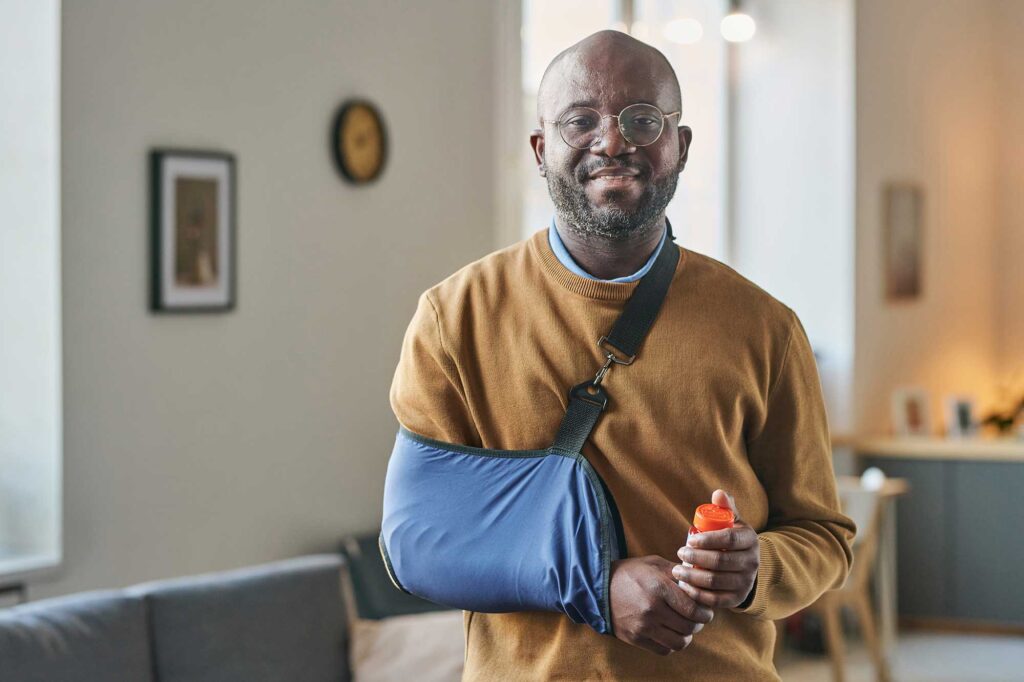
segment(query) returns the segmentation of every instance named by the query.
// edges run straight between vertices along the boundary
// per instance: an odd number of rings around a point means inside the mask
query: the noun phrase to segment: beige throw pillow
[[[355,682],[460,682],[465,656],[464,644],[463,611],[441,611],[418,614],[392,617],[379,620],[357,619],[350,623],[350,663]]]

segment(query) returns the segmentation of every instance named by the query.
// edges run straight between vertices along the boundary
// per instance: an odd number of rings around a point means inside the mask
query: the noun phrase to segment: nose
[[[613,157],[635,153],[636,147],[624,139],[618,124],[618,117],[609,115],[602,118],[602,135],[589,150],[591,153]]]

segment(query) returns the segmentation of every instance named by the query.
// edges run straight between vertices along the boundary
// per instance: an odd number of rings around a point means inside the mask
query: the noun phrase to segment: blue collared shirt
[[[606,280],[601,280],[583,270],[572,258],[561,239],[555,226],[555,218],[553,215],[548,233],[548,239],[551,249],[562,264],[569,270],[579,276],[594,280],[613,282],[630,282],[640,279],[650,270],[666,240],[667,230],[664,230],[661,241],[643,267],[632,275]]]

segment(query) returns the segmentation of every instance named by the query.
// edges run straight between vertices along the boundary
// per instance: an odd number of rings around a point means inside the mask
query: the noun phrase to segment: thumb
[[[716,489],[712,495],[711,503],[721,507],[725,507],[729,509],[733,512],[736,522],[741,522],[740,514],[732,496],[724,490],[720,489]]]

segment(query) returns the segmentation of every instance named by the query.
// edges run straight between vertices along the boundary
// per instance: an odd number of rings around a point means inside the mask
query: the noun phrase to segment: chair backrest
[[[854,561],[846,586],[852,587],[861,585],[870,578],[878,547],[883,499],[878,490],[867,488],[862,485],[860,478],[852,476],[839,476],[837,480],[838,491],[843,511],[856,524],[857,530],[853,545]]]

